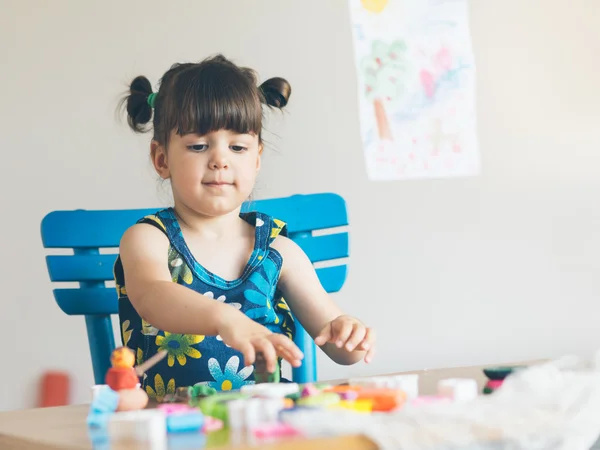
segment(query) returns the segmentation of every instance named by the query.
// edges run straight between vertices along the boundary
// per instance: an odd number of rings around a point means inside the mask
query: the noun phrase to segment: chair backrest
[[[118,249],[120,240],[125,231],[143,216],[154,213],[160,208],[126,210],[80,210],[51,212],[42,220],[41,233],[44,247],[48,249],[73,249],[73,255],[47,255],[46,259],[50,280],[54,282],[79,282],[79,288],[55,288],[53,292],[57,304],[67,315],[85,315],[88,338],[96,384],[103,384],[105,374],[110,366],[110,355],[115,347],[114,335],[110,316],[118,313],[118,302],[115,288],[106,286],[106,281],[113,281],[113,270],[116,254],[100,253],[101,249]],[[329,262],[328,266],[315,269],[326,292],[332,293],[340,290],[346,280],[347,266],[342,262],[334,261],[349,256],[348,232],[332,230],[329,234],[326,230],[348,225],[345,201],[339,195],[331,193],[320,193],[246,202],[243,206],[242,211],[259,211],[287,222],[289,236],[304,250],[313,263]],[[316,349],[313,340],[297,322],[295,341],[306,356],[301,367],[293,369],[293,380],[300,383],[312,382],[317,380]]]

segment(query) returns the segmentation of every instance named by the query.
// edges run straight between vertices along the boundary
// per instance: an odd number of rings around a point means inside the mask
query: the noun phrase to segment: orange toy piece
[[[132,389],[136,387],[139,381],[134,368],[117,368],[113,367],[108,370],[105,378],[105,382],[109,387],[115,391],[118,391],[126,389]]]
[[[361,399],[370,400],[373,402],[372,407],[372,411],[387,412],[401,407],[405,402],[407,397],[405,392],[397,389],[377,388],[365,388],[357,391],[359,400]]]
[[[137,388],[136,387],[139,382],[138,377],[134,368],[135,358],[133,351],[126,347],[119,347],[112,352],[111,359],[111,363],[113,367],[108,370],[105,378],[105,382],[109,387],[115,391]]]
[[[347,392],[354,392],[357,396],[357,400],[368,400],[372,402],[372,411],[387,412],[401,407],[405,402],[407,397],[405,392],[399,389],[379,388],[367,388],[359,386],[345,385],[331,386],[326,391],[334,392],[340,394]]]

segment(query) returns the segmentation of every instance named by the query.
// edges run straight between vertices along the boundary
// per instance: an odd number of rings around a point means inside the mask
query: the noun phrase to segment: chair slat
[[[326,292],[333,293],[340,291],[346,279],[347,271],[347,265],[339,265],[330,267],[320,268],[316,270],[317,274],[322,285]]]
[[[288,223],[288,229],[289,233],[304,232],[344,226],[348,225],[348,221],[345,201],[341,196],[331,193],[322,193],[318,194],[296,195],[288,197],[262,200],[247,202],[242,207],[242,211],[259,211]]]
[[[92,254],[90,255],[50,255],[46,257],[48,269],[51,281],[60,282],[67,282],[76,281],[80,282],[113,280],[113,268],[116,258],[116,254]],[[305,252],[312,262],[320,262],[348,257],[348,233],[330,234],[332,235],[296,237],[294,239]]]
[[[42,222],[41,231],[44,248],[98,248],[117,247],[124,232],[139,219],[146,215],[155,213],[159,208],[150,209],[116,210],[98,211],[94,210],[54,211],[45,216]],[[248,202],[242,206],[244,211],[257,210],[287,222],[290,233],[309,231],[344,226],[348,224],[345,201],[336,194],[325,193],[323,194],[297,195],[285,198],[270,199]]]
[[[107,315],[118,314],[118,300],[115,288],[79,288],[75,289],[54,289],[54,296],[57,303],[63,312],[69,315]]]
[[[63,289],[54,289],[54,295],[57,303],[63,312],[69,315],[105,315],[118,314],[118,300],[115,288],[67,288]],[[347,269],[345,265],[317,269],[318,276],[324,288],[328,292],[338,292],[344,283],[346,276]]]
[[[82,282],[95,281],[105,281],[113,279],[113,267],[117,255],[113,254],[99,254],[97,255],[52,255],[46,257],[47,265],[51,281],[60,282],[65,282],[78,281]]]
[[[318,236],[312,236],[308,235],[299,237],[293,237],[293,239],[302,249],[307,255],[311,262],[321,262],[348,257],[349,253],[348,245],[349,241],[347,232],[333,234]]]

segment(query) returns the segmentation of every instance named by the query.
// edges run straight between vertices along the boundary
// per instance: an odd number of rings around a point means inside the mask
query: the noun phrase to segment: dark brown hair
[[[138,76],[131,82],[128,94],[123,98],[122,103],[126,105],[129,126],[136,132],[146,132],[149,128],[148,124],[152,119],[153,139],[167,147],[171,130],[180,135],[191,133],[204,135],[210,132],[225,129],[241,133],[254,133],[261,139],[263,113],[262,104],[282,109],[286,105],[291,94],[291,86],[285,79],[277,77],[268,79],[258,87],[256,73],[251,69],[238,66],[220,54],[196,63],[175,64],[163,76],[160,81],[160,87],[154,98],[154,109],[148,102],[148,97],[153,93],[150,81],[145,76]]]

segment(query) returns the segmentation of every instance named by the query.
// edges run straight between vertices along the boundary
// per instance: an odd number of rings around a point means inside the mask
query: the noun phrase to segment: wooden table
[[[46,449],[93,449],[92,443],[86,422],[90,404],[21,410],[0,413],[0,448],[15,450]],[[310,444],[304,439],[289,439],[266,445],[261,444],[260,448],[293,450],[309,448],[316,450],[373,450],[377,448],[375,444],[363,436],[356,435],[332,438],[310,440]],[[225,429],[220,432],[211,433],[207,442],[200,432],[195,435],[195,441],[183,441],[187,436],[179,436],[175,434],[169,435],[169,448],[185,449],[216,448],[220,450],[229,449],[242,449],[257,448],[243,442],[236,442]],[[420,374],[420,393],[427,395],[435,392],[438,380],[455,377],[466,377],[476,379],[481,390],[486,380],[481,370],[483,366],[474,366],[456,368],[403,372]],[[149,448],[130,442],[111,443],[111,449]],[[335,380],[340,383],[346,380]]]

